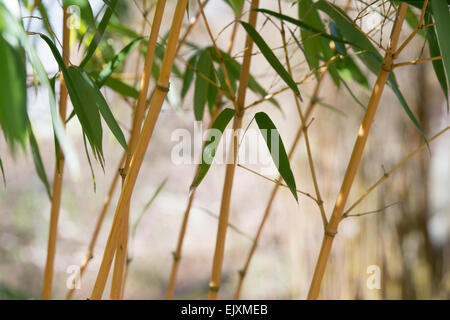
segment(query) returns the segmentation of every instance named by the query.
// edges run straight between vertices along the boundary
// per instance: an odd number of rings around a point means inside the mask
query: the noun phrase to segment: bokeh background
[[[335,299],[450,299],[450,134],[447,133],[412,159],[366,198],[353,212],[360,213],[381,209],[378,213],[346,219],[340,226],[322,286],[321,297]],[[172,259],[196,164],[175,165],[171,160],[171,152],[176,143],[170,139],[173,131],[182,127],[193,133],[192,91],[181,104],[181,111],[166,103],[160,116],[136,186],[131,205],[132,224],[141,215],[144,207],[164,179],[168,182],[140,221],[134,238],[130,240],[130,262],[125,299],[164,299],[166,294]],[[44,188],[36,175],[29,149],[11,156],[5,141],[1,139],[0,150],[8,185],[0,187],[0,299],[40,299],[47,244],[50,204]],[[310,199],[301,196],[298,205],[287,189],[281,187],[244,284],[242,299],[304,299],[307,294],[323,234],[319,210]],[[104,171],[95,163],[96,187],[95,193],[77,121],[70,121],[68,129],[71,139],[80,151],[81,175],[75,178],[68,170],[65,175],[58,236],[53,298],[63,299],[66,293],[67,267],[81,263],[111,181],[121,156],[121,149],[108,130],[104,141],[106,164]],[[358,105],[345,88],[337,89],[327,75],[319,95],[322,103],[316,107],[309,130],[318,176],[327,214],[331,212],[346,168],[364,110]],[[199,188],[190,217],[174,298],[206,299],[214,249],[225,165],[215,163]],[[372,184],[423,141],[390,89],[386,87],[348,203],[352,203]],[[241,269],[267,203],[273,183],[237,167],[232,198],[230,222],[239,232],[230,228],[228,232],[220,298],[232,298]],[[396,69],[401,89],[427,135],[431,136],[450,124],[445,98],[429,63]],[[29,87],[29,109],[50,181],[53,175],[54,151],[50,114],[43,91]],[[268,102],[249,109],[243,122],[245,128],[255,112],[263,110],[271,116],[280,132],[286,147],[290,149],[300,122],[291,93],[287,92],[277,96],[282,112]],[[120,21],[139,33],[149,35],[154,0],[121,1]],[[220,48],[227,49],[234,13],[223,0],[210,0],[205,11]],[[113,208],[117,202],[116,194],[102,229],[94,256],[73,298],[86,299],[92,289],[112,220]],[[299,189],[312,192],[313,188],[303,140],[301,140],[291,163]],[[270,93],[283,85],[261,55],[254,55],[251,72]],[[131,125],[131,109],[129,104],[112,91],[104,89],[104,93],[125,132]],[[272,48],[281,46],[280,32],[261,15],[258,19],[258,29]],[[309,71],[303,55],[291,39],[289,49],[293,62],[295,79],[300,79]],[[422,38],[417,37],[398,60],[403,61],[430,56]],[[60,1],[46,0],[51,23],[60,38],[62,14]],[[201,19],[194,28],[188,39],[201,47],[211,44]],[[367,268],[372,265],[380,266],[381,274],[381,290],[372,290],[367,287]],[[34,42],[50,75],[58,70],[48,50],[36,37]],[[123,67],[122,73],[134,74],[143,68],[135,51]],[[362,104],[367,104],[371,92],[351,82],[347,82]],[[311,78],[299,87],[307,105],[316,80]],[[161,35],[169,29],[175,1],[168,1]],[[239,56],[243,48],[245,32],[239,28],[233,54]],[[373,36],[386,43],[392,23],[386,22],[382,34],[379,29]],[[298,16],[293,1],[282,1],[284,14]],[[352,0],[349,13],[353,17],[365,6],[364,1]],[[74,44],[71,56],[72,62],[79,62],[83,49]],[[277,1],[261,0],[261,7],[277,10]],[[116,51],[124,46],[119,37],[107,40]],[[42,31],[42,22],[31,18],[30,31]],[[190,18],[194,16],[197,9],[196,1],[191,1]],[[405,24],[402,34],[403,40],[413,30]],[[181,90],[180,80],[172,79],[173,90]],[[186,60],[191,52],[183,48],[179,55]],[[389,1],[381,1],[380,10],[389,8]],[[143,7],[151,11],[145,20],[142,15]],[[102,1],[91,1],[94,8],[99,8]],[[18,13],[18,5],[11,0],[10,6]],[[372,86],[375,78],[365,71]],[[257,98],[249,93],[247,104]],[[283,59],[283,50],[273,49]],[[176,62],[184,70],[182,58]],[[348,1],[334,1],[342,5]]]

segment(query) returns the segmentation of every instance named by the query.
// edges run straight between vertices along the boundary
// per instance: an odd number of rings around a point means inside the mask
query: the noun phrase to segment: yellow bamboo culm
[[[127,173],[116,210],[113,222],[95,284],[91,295],[91,299],[101,299],[104,291],[105,286],[119,239],[120,232],[126,210],[128,206],[142,163],[145,154],[166,95],[169,89],[169,84],[170,76],[175,57],[176,50],[187,2],[187,0],[178,0],[173,18],[165,53],[162,64],[161,70],[154,95],[152,99],[149,111],[147,116],[140,136]]]
[[[402,2],[399,7],[394,25],[391,34],[389,47],[383,60],[381,68],[374,87],[361,125],[359,129],[355,145],[345,174],[344,179],[335,204],[332,215],[326,229],[308,295],[308,299],[317,299],[319,294],[321,284],[334,238],[337,233],[339,223],[341,220],[343,211],[359,165],[371,126],[373,121],[387,80],[391,71],[393,62],[393,57],[397,47],[402,27],[408,6],[406,3]]]
[[[230,147],[230,155],[234,160],[226,165],[226,169],[224,185],[222,195],[217,234],[211,277],[209,287],[208,299],[213,300],[217,299],[220,286],[225,246],[226,234],[228,225],[230,205],[231,196],[237,157],[238,137],[234,133],[232,144]],[[252,56],[253,41],[251,37],[247,34],[245,45],[245,52],[242,65],[240,80],[236,103],[236,115],[233,122],[233,133],[241,128],[244,111],[245,100],[249,77],[251,60]],[[256,25],[258,11],[254,11],[259,7],[259,0],[252,0],[250,8],[249,19],[249,24],[255,28]]]
[[[159,0],[156,6],[152,27],[147,47],[147,51],[144,66],[144,70],[141,79],[140,91],[134,115],[131,135],[129,143],[130,154],[127,158],[123,172],[123,180],[126,176],[131,162],[131,156],[134,152],[138,141],[145,113],[145,109],[147,97],[151,76],[151,72],[161,23],[166,3],[166,0]],[[127,257],[128,229],[129,229],[129,205],[126,210],[124,222],[120,234],[120,238],[115,257],[115,261],[110,298],[114,300],[121,299],[123,290],[125,269]]]
[[[47,300],[51,299],[54,268],[55,253],[56,249],[57,231],[61,201],[61,196],[63,180],[64,164],[64,158],[62,152],[59,152],[59,171],[57,165],[55,165],[53,184],[52,200],[51,204],[50,221],[47,254],[44,276],[44,281],[42,295],[42,300]],[[70,15],[65,6],[63,8],[63,49],[62,54],[64,62],[67,66],[69,63],[70,47],[70,31],[68,25]],[[59,111],[62,121],[65,122],[67,108],[68,92],[62,76],[61,74],[60,87]]]

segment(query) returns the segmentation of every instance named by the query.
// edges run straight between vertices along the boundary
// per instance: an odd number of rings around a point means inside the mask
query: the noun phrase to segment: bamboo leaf
[[[280,135],[277,129],[272,121],[266,113],[262,112],[255,113],[255,120],[265,140],[270,153],[275,165],[297,202],[298,202],[298,198],[294,176],[291,169],[286,151]]]
[[[0,78],[0,123],[11,150],[14,151],[17,143],[24,148],[26,139],[27,129],[26,125],[27,111],[27,101],[26,72],[25,61],[23,53],[19,47],[14,47],[0,34],[0,68],[2,75]]]
[[[30,121],[27,116],[28,128],[28,135],[29,139],[30,147],[35,168],[39,178],[44,185],[48,196],[51,201],[52,198],[50,186],[42,159],[38,144],[32,128]]]
[[[237,17],[240,13],[244,4],[244,0],[225,0],[226,3],[231,7],[234,12],[234,13]]]
[[[188,61],[183,77],[183,84],[181,93],[181,97],[184,98],[186,95],[189,89],[194,78],[194,69],[192,68],[195,68],[197,62],[198,56],[197,54],[194,54]]]
[[[219,114],[213,123],[204,147],[202,154],[202,161],[199,167],[198,173],[194,179],[192,184],[190,188],[194,188],[199,185],[206,175],[214,159],[218,145],[219,145],[221,138],[225,129],[231,120],[234,116],[236,112],[234,109],[226,108]]]
[[[118,79],[111,77],[110,77],[106,80],[105,85],[121,95],[135,99],[138,99],[139,95],[139,90],[133,87]]]
[[[435,72],[437,78],[443,91],[446,98],[447,104],[447,111],[449,108],[448,85],[444,66],[442,59],[440,60],[436,60],[432,61],[433,68]],[[436,34],[434,26],[427,29],[426,35],[428,43],[431,56],[440,56],[441,54]],[[426,19],[426,23],[429,24],[432,22],[431,15],[427,14]]]
[[[140,38],[137,38],[132,41],[127,45],[109,62],[107,64],[102,70],[98,76],[96,80],[96,83],[99,88],[103,86],[106,81],[117,68],[119,65],[125,58],[128,54],[138,43],[144,39],[143,37],[138,37]]]
[[[210,55],[207,51],[203,51],[199,56],[196,66],[196,71],[204,76],[196,75],[194,95],[193,102],[195,119],[200,122],[203,118],[204,110],[208,97],[207,94],[209,83],[203,76],[209,77],[212,66],[212,63]]]
[[[300,97],[300,92],[295,82],[275,55],[272,50],[263,39],[255,29],[249,24],[245,22],[240,21],[241,24],[253,40],[260,50],[261,52],[269,63],[278,74],[294,92],[298,96]]]
[[[98,88],[89,76],[83,71],[77,67],[69,67],[69,73],[71,73],[73,81],[77,87],[82,90],[83,88],[87,90],[85,90],[83,95],[81,95],[83,103],[83,107],[88,107],[92,108],[93,105],[98,106],[97,107],[106,123],[117,140],[121,145],[125,151],[129,152],[126,140],[120,127],[114,117],[105,99]],[[98,125],[95,121],[91,124],[94,126]],[[95,114],[95,111],[91,115]],[[99,150],[101,151],[101,147]]]
[[[450,42],[448,37],[450,30],[450,17],[449,8],[448,4],[441,0],[431,0],[431,5],[434,18],[436,25],[436,33],[442,58],[443,65],[445,69],[447,76],[447,85],[450,81]],[[445,93],[448,101],[448,88]]]
[[[107,27],[111,17],[113,13],[118,0],[110,0],[104,15],[98,27],[95,32],[94,36],[90,44],[80,65],[80,67],[84,67],[95,52],[100,42]],[[94,22],[94,29],[95,27],[95,20]],[[82,0],[74,0],[76,1],[80,1]]]
[[[95,29],[95,20],[94,15],[92,9],[88,0],[63,0],[64,5],[68,7],[72,6],[76,6],[80,11],[80,18],[84,20],[88,26]]]
[[[0,169],[2,174],[3,182],[3,183],[6,188],[6,179],[4,169],[3,163],[1,157],[0,158]]]
[[[64,127],[58,112],[56,101],[53,89],[47,74],[36,52],[20,22],[7,10],[3,3],[0,3],[0,24],[2,28],[2,33],[4,31],[14,38],[18,39],[25,50],[30,62],[33,67],[42,86],[42,87],[47,88],[51,115],[54,132],[65,156],[68,165],[74,175],[78,175],[79,169],[77,157],[73,147],[65,134]],[[51,41],[47,36],[46,38],[51,42]]]

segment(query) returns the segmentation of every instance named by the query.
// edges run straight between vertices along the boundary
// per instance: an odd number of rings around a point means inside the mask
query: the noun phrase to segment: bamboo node
[[[169,89],[170,85],[166,86],[158,84],[156,86],[157,91],[158,90],[166,93],[169,92],[170,88]]]
[[[241,270],[238,271],[239,274],[242,279],[246,274],[246,270],[241,269]]]
[[[209,290],[214,292],[218,292],[220,288],[220,285],[218,285],[210,284],[209,286]]]
[[[176,252],[172,252],[173,257],[174,261],[179,261],[181,259],[181,255]]]
[[[337,233],[337,231],[331,231],[327,228],[326,230],[325,228],[325,236],[332,238],[334,238]]]

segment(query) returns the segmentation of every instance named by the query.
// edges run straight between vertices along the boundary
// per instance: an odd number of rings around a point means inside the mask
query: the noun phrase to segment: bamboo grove
[[[450,68],[450,25],[449,2],[442,0],[380,1],[275,0],[266,8],[267,1],[251,0],[177,0],[105,1],[67,0],[55,1],[62,21],[54,21],[47,1],[20,0],[18,13],[5,1],[0,1],[0,122],[7,152],[15,158],[25,156],[30,149],[36,174],[45,189],[49,203],[46,258],[42,284],[42,299],[82,298],[119,300],[126,298],[127,281],[132,254],[130,248],[137,224],[132,224],[133,195],[143,174],[156,169],[144,165],[144,158],[153,153],[152,141],[167,104],[176,110],[174,114],[213,130],[204,140],[191,184],[186,186],[183,214],[177,237],[158,240],[175,244],[170,270],[166,269],[166,299],[177,298],[177,280],[184,271],[182,261],[189,237],[195,237],[189,227],[195,204],[205,193],[202,182],[216,167],[211,165],[227,128],[233,135],[227,150],[228,161],[224,166],[224,176],[213,181],[220,190],[217,223],[213,253],[210,261],[209,286],[203,287],[204,298],[219,299],[224,275],[223,267],[227,258],[227,232],[240,227],[231,223],[229,214],[246,215],[245,206],[235,202],[237,174],[251,174],[271,184],[271,190],[264,199],[252,199],[250,191],[247,200],[264,203],[250,246],[238,248],[244,265],[233,264],[238,275],[232,289],[235,300],[242,297],[259,243],[269,225],[268,221],[280,190],[287,189],[297,209],[291,214],[305,214],[303,201],[313,201],[322,229],[308,231],[322,236],[320,251],[316,253],[307,299],[319,299],[334,243],[345,239],[339,239],[339,227],[351,217],[364,216],[353,212],[372,192],[419,154],[431,153],[433,142],[447,133],[449,126],[432,128],[433,136],[426,130],[403,92],[402,83],[396,76],[396,70],[429,65],[447,106]],[[74,286],[62,296],[54,292],[55,264],[59,254],[58,245],[65,176],[77,178],[85,169],[91,174],[94,190],[86,188],[82,192],[96,192],[97,175],[104,174],[110,183],[99,212],[90,212],[91,225],[84,227],[86,255],[79,265],[80,282],[91,288],[89,297],[78,297]],[[352,97],[352,104],[362,107],[359,130],[349,137],[353,146],[349,154],[342,156],[347,160],[340,186],[333,194],[335,202],[327,203],[327,181],[321,177],[316,155],[320,147],[310,129],[318,121],[326,123],[327,118],[315,117],[316,109],[329,106],[321,100],[327,87]],[[358,177],[373,123],[379,109],[385,108],[382,98],[389,92],[396,100],[395,112],[400,112],[421,142],[416,146],[411,145],[407,154],[352,203],[349,197]],[[239,162],[239,148],[249,127],[258,128],[279,177],[271,178]],[[46,111],[51,119],[54,152],[52,166],[42,159],[42,147],[34,133],[30,106],[34,91],[45,92]],[[234,17],[222,31],[215,29],[212,16],[217,1],[226,6]],[[271,115],[292,110],[298,127],[287,137],[277,130],[286,125]],[[83,278],[97,248],[102,252],[93,283],[87,284]],[[129,6],[137,6],[142,26],[123,23],[122,11]],[[362,29],[359,22],[370,9],[379,16],[378,23],[369,31]],[[109,148],[122,155],[115,170],[105,170]],[[407,50],[417,38],[424,43],[420,57],[410,57]],[[276,84],[269,86],[259,78],[255,68],[266,68]],[[159,185],[142,212],[147,210],[165,187],[166,180],[150,182]],[[348,86],[349,82],[369,94],[368,102],[361,102]],[[297,172],[294,154],[303,153],[306,160],[303,172]],[[279,32],[267,39],[261,31],[269,24]],[[8,187],[8,169],[0,159],[0,164],[7,193]],[[299,179],[311,181],[312,191],[303,191],[299,186]],[[130,107],[118,113],[112,95]],[[69,134],[65,127],[78,122],[78,135]],[[58,66],[56,72],[47,69],[48,58]],[[42,48],[52,54],[44,60],[41,56]],[[202,30],[203,39],[192,36],[196,30]],[[114,141],[105,146],[105,136],[112,136]],[[331,135],[327,138],[340,145],[338,138]],[[132,65],[136,72],[128,73],[127,65]],[[338,152],[346,153],[348,148],[341,147]],[[79,164],[87,158],[88,167]],[[224,30],[229,38],[223,42]]]

